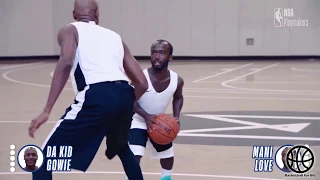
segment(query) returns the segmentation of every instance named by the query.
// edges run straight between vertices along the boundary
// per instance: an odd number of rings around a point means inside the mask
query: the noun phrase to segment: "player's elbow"
[[[143,76],[139,77],[141,78],[136,78],[132,79],[130,84],[136,89],[137,89],[144,91],[148,91],[146,90],[150,87],[148,87],[148,83],[147,79]]]
[[[140,91],[146,92],[148,89],[148,82],[144,75],[140,76],[142,77],[136,78],[131,78],[131,84],[134,88],[139,90]],[[130,76],[129,77],[130,79]]]
[[[174,97],[173,100],[175,102],[183,102],[184,98],[182,95],[180,96]]]
[[[146,78],[144,78],[137,82],[137,85],[135,85],[135,87],[138,86],[142,91],[146,92],[147,91],[149,87],[148,88],[148,83]]]

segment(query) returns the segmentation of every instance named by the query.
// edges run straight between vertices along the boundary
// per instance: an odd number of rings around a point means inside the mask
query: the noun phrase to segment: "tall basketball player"
[[[110,159],[118,155],[121,160],[127,176],[135,180],[143,180],[141,169],[134,155],[130,149],[128,143],[128,136],[130,129],[134,108],[134,104],[144,93],[148,88],[148,83],[141,68],[138,63],[131,54],[128,48],[117,33],[98,25],[99,21],[99,14],[98,5],[95,0],[76,0],[74,6],[74,10],[73,14],[76,21],[61,28],[58,34],[58,41],[61,48],[61,54],[55,70],[49,95],[46,105],[42,113],[31,122],[29,129],[29,135],[33,137],[36,130],[48,120],[51,111],[54,105],[67,81],[71,70],[74,76],[73,80],[75,90],[77,93],[74,102],[66,111],[43,144],[43,151],[46,155],[48,146],[63,146],[68,145],[73,147],[71,168],[86,172],[97,152],[102,141],[105,136],[107,137],[107,147],[106,156]],[[37,171],[33,173],[33,180],[52,180],[52,172],[47,170],[47,160]],[[130,86],[128,76],[135,88]],[[57,154],[59,154],[59,148],[57,148]]]
[[[171,173],[174,163],[174,157],[173,144],[161,145],[157,144],[148,138],[148,132],[153,130],[152,126],[155,115],[163,113],[164,114],[172,98],[173,110],[173,114],[179,123],[179,118],[183,103],[183,91],[184,81],[178,74],[168,68],[169,61],[172,60],[173,47],[167,40],[157,40],[151,47],[151,62],[152,66],[149,68],[144,70],[144,73],[148,80],[149,88],[145,94],[143,95],[135,106],[135,114],[134,114],[129,135],[129,141],[130,147],[139,162],[141,158],[144,154],[147,143],[150,148],[152,158],[160,159],[160,163],[162,168],[161,180],[171,180]]]

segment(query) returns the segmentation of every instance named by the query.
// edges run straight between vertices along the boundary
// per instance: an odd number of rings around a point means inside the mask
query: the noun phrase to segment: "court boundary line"
[[[3,70],[15,68],[19,68],[29,66],[36,64],[38,64],[42,62],[37,62],[35,63],[30,63],[22,64],[14,65],[4,66],[0,67],[0,70]]]
[[[216,88],[184,88],[184,91],[196,92],[200,91],[199,92],[205,91],[206,92],[219,92],[226,93],[224,92],[231,93],[253,93],[260,94],[258,93],[265,94],[299,94],[309,94],[307,95],[314,94],[319,94],[320,92],[320,91],[315,91],[307,92],[309,91],[289,92],[283,91],[277,92],[276,90],[276,92],[260,91],[255,91],[241,90],[225,88],[226,89],[220,88],[222,89]]]
[[[223,74],[225,74],[233,71],[239,69],[249,66],[255,64],[253,63],[250,63],[243,65],[235,67],[236,68],[229,69],[218,73],[213,75],[207,76],[193,81],[191,82],[196,83],[203,80],[219,76]]]
[[[234,179],[238,179],[257,180],[285,180],[283,179],[275,179],[258,177],[254,177],[238,176],[217,175],[204,174],[178,173],[177,173],[173,173],[170,175],[175,176],[189,177],[215,178]],[[110,174],[125,175],[125,173],[124,172],[116,171],[88,171],[84,172],[76,171],[74,172],[53,172],[53,174],[96,174]],[[22,172],[0,172],[0,175],[28,175],[32,173]],[[161,175],[161,173],[149,172],[143,172],[144,175],[153,175],[153,176],[157,175]]]
[[[292,90],[288,90],[270,89],[266,89],[250,88],[240,87],[228,85],[228,83],[233,82],[237,80],[248,76],[254,74],[258,73],[265,70],[269,69],[278,65],[282,63],[280,61],[279,63],[275,63],[271,65],[265,67],[255,71],[242,75],[232,79],[230,79],[221,83],[221,86],[232,89],[236,90],[253,91],[271,92],[305,92],[320,92],[320,91],[310,91]]]
[[[237,81],[232,83],[237,84],[249,84],[247,83],[254,84],[320,84],[320,82],[311,82],[305,81],[307,82],[293,81],[290,82],[286,81],[258,81],[249,82],[243,81]],[[206,84],[210,84],[210,83],[214,84],[218,84],[219,82],[219,84],[222,82],[214,81],[201,81],[203,82],[199,82],[197,83]]]
[[[289,100],[308,101],[319,101],[320,99],[312,98],[285,98],[269,97],[265,98],[261,97],[248,97],[224,96],[198,96],[186,95],[183,97],[190,98],[201,98],[220,99],[239,99],[258,100]],[[37,66],[35,66],[12,69],[3,73],[2,76],[4,79],[14,83],[16,83],[24,85],[34,86],[39,87],[50,88],[50,85],[47,85],[35,83],[31,83],[17,80],[13,79],[8,76],[9,74],[23,69],[36,68],[45,64],[41,64]],[[73,90],[72,88],[64,87],[63,91],[64,90],[74,91]],[[199,90],[198,94],[200,92]],[[234,91],[237,92],[239,91]]]
[[[280,64],[281,63],[275,63],[273,64],[272,64],[268,66],[266,66],[262,68],[256,70],[252,72],[244,74],[245,75],[236,76],[238,77],[234,78],[221,82],[221,85],[224,87],[235,89],[244,89],[242,88],[236,87],[228,85],[228,83],[230,83],[242,78],[246,77],[250,75],[256,74],[260,72],[271,68],[276,66]],[[246,89],[251,89],[249,88],[243,88]]]
[[[320,117],[316,116],[278,116],[260,115],[236,115],[218,114],[214,114],[212,115],[220,117],[237,118],[248,118],[265,119],[278,119],[295,120],[320,120]],[[186,113],[182,113],[183,115]]]
[[[273,140],[293,140],[316,141],[320,141],[320,138],[314,137],[299,137],[293,136],[289,137],[285,136],[265,136],[253,135],[249,135],[229,134],[215,134],[195,133],[190,133],[186,132],[185,134],[184,130],[181,130],[178,134],[179,137],[195,137],[193,138],[200,137],[204,137],[211,138],[215,137],[216,138],[224,138],[243,139],[254,139]],[[28,124],[31,122],[29,121],[0,121],[0,125],[1,123],[4,124]],[[48,121],[45,123],[50,124],[55,124],[59,121]]]
[[[181,131],[178,135],[178,136],[183,137],[190,137],[213,138],[220,138],[239,139],[249,139],[268,140],[283,140],[302,141],[320,141],[320,138],[312,137],[307,137],[283,136],[267,136],[251,135],[227,134],[215,134],[197,133],[187,133],[189,132],[184,133],[182,129]]]
[[[271,92],[275,94],[277,93],[282,94],[316,94],[320,93],[320,91],[311,91],[289,90],[267,90],[269,89],[257,90],[248,88],[244,89],[243,88],[239,89],[237,88],[239,87],[231,88],[220,89],[212,88],[186,88],[188,87],[184,88],[187,93],[187,91],[194,92],[202,92],[202,90],[207,90],[211,92],[218,91],[232,93],[232,92],[237,93],[243,93],[260,92],[271,93]],[[2,77],[6,80],[15,83],[25,85],[34,86],[39,87],[50,88],[50,85],[47,85],[22,81],[17,80],[13,79],[8,76],[9,74],[20,70],[34,68],[48,64],[49,63],[41,62],[37,62],[35,63],[30,63],[18,68],[15,68],[8,71],[2,73]],[[248,97],[224,97],[204,96],[186,96],[184,97],[197,98],[215,98],[219,99],[223,98],[230,99],[251,99]],[[269,99],[278,100],[276,99],[283,100],[287,99],[290,100],[305,100],[309,101],[314,99],[306,98],[299,98],[295,99],[289,98],[282,99],[276,98],[266,98]],[[71,88],[65,87],[64,90],[74,90]],[[259,98],[253,98],[256,99],[266,99],[261,97]],[[263,69],[259,69],[260,72]],[[41,65],[36,65],[36,64],[40,64]],[[236,78],[239,79],[239,76]]]
[[[318,98],[290,98],[272,97],[265,97],[267,98],[259,97],[246,97],[228,96],[204,96],[188,95],[184,95],[184,97],[191,98],[202,98],[219,99],[237,99],[254,100],[277,100],[294,101],[319,101],[320,99]]]
[[[320,73],[320,71],[319,70],[309,69],[303,69],[292,67],[290,68],[295,71],[306,72],[316,73]]]
[[[10,82],[11,82],[24,85],[40,87],[50,88],[52,86],[48,85],[40,84],[36,83],[32,83],[23,81],[16,80],[9,77],[8,75],[14,72],[25,69],[36,68],[40,66],[42,66],[46,64],[44,63],[39,63],[41,64],[37,66],[37,65],[29,67],[25,67],[12,69],[3,73],[2,76],[4,79]],[[64,90],[73,90],[72,88],[64,87]]]

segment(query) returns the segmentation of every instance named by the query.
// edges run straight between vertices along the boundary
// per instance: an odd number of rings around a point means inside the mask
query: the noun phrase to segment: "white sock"
[[[172,171],[173,170],[170,170],[162,169],[161,178],[168,176],[170,176]]]

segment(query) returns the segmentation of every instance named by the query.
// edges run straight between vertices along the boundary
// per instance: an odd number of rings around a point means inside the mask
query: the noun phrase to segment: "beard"
[[[160,71],[167,68],[169,63],[169,60],[168,60],[162,64],[158,65],[155,65],[153,62],[152,65],[153,69],[157,71]]]

